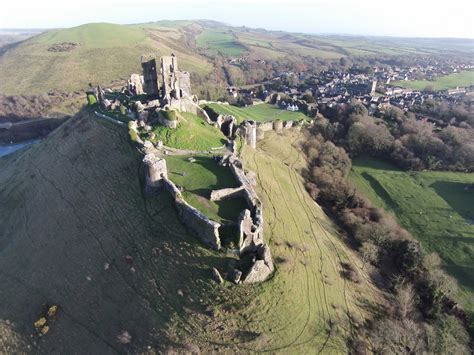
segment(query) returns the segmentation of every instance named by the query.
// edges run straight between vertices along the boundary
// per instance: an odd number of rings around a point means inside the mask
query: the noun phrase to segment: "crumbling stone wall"
[[[131,74],[130,78],[128,81],[128,88],[130,92],[134,95],[140,95],[144,94],[144,88],[143,90],[144,80],[144,76],[137,74]]]
[[[221,243],[219,233],[220,224],[203,215],[200,211],[188,204],[184,199],[181,193],[175,184],[165,176],[163,182],[164,188],[170,193],[174,200],[180,218],[183,223],[187,227],[206,244],[210,245],[213,249],[218,250],[221,248]]]
[[[176,71],[176,79],[179,86],[178,98],[188,98],[192,96],[191,89],[191,85],[190,76],[189,72]]]
[[[277,120],[273,121],[273,130],[278,133],[281,133],[283,128],[283,122],[280,120]]]
[[[207,112],[198,105],[191,99],[187,98],[182,98],[178,100],[172,100],[169,104],[170,107],[178,110],[182,112],[187,112],[192,113],[205,120],[208,124],[212,124],[212,122],[207,113]]]
[[[213,249],[218,250],[221,248],[221,243],[219,233],[220,224],[210,219],[204,215],[198,210],[187,203],[176,185],[172,181],[168,179],[166,160],[153,154],[146,154],[143,160],[145,166],[146,186],[147,192],[154,192],[161,187],[168,191],[174,200],[180,218],[184,225],[187,227],[205,243],[211,246]]]
[[[251,266],[245,270],[237,269],[230,274],[239,276],[233,280],[235,283],[242,282],[247,283],[262,282],[269,278],[274,270],[274,266],[269,247],[264,242],[264,228],[263,209],[262,204],[251,182],[244,170],[242,161],[233,155],[228,158],[229,166],[234,176],[241,186],[239,193],[243,195],[247,202],[250,209],[243,210],[240,215],[238,223],[239,235],[239,250],[240,258],[251,259]]]
[[[256,147],[256,132],[257,126],[255,121],[245,121],[240,125],[240,130],[241,134],[245,139],[246,144],[250,146],[255,149]]]
[[[235,197],[241,194],[245,187],[244,185],[234,188],[226,188],[218,190],[214,190],[211,192],[210,199],[212,201],[219,201],[223,199]]]
[[[173,56],[165,56],[161,58],[161,72],[163,84],[162,88],[163,98],[166,103],[170,103],[174,100],[179,100],[183,98],[191,98],[191,92],[190,73],[179,71],[177,57]]]
[[[142,55],[142,64],[144,80],[144,90],[148,95],[159,96],[159,87],[157,71],[156,62],[155,58],[150,58]]]

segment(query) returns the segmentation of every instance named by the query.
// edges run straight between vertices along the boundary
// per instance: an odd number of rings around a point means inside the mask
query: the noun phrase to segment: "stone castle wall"
[[[184,225],[196,235],[205,243],[211,246],[213,249],[218,250],[221,248],[221,241],[219,235],[219,229],[221,225],[205,216],[198,210],[187,203],[184,199],[181,193],[175,184],[167,178],[163,178],[163,185],[166,191],[168,191],[174,200],[179,216]]]
[[[219,233],[220,224],[211,220],[186,202],[178,188],[172,181],[168,179],[166,163],[165,159],[159,158],[152,154],[146,154],[143,160],[145,167],[145,172],[148,192],[155,189],[162,187],[170,194],[173,199],[180,218],[183,224],[188,228],[204,242],[216,250],[221,249],[221,243]]]

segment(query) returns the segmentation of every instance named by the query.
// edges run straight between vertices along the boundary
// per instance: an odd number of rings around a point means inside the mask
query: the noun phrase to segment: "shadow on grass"
[[[469,184],[456,182],[446,181],[438,181],[430,185],[442,199],[443,198],[457,213],[467,220],[474,221],[474,204],[471,202],[474,201],[474,188],[473,184]]]
[[[471,292],[474,292],[474,266],[464,266],[453,264],[445,265],[445,269],[449,274],[457,279],[460,285],[467,289]]]
[[[369,183],[371,187],[376,193],[379,197],[383,199],[385,203],[390,209],[394,210],[398,209],[398,205],[390,196],[377,179],[376,180],[373,176],[366,172],[365,172],[361,174],[363,178],[367,180]]]

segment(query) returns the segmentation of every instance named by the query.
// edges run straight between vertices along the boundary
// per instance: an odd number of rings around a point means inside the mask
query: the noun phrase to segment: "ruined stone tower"
[[[159,88],[157,71],[156,62],[155,58],[145,57],[147,56],[142,56],[142,64],[144,80],[144,90],[148,95],[159,96]]]
[[[241,126],[243,131],[242,134],[245,138],[246,142],[246,144],[255,149],[256,147],[257,137],[256,139],[257,133],[257,126],[255,121],[245,121],[243,125]]]
[[[183,72],[179,71],[177,59],[174,55],[170,56],[162,57],[161,60],[162,90],[163,98],[165,102],[170,103],[172,99],[191,98],[191,93],[190,76],[188,72]]]
[[[147,187],[148,190],[153,189],[151,190],[161,187],[163,177],[167,177],[167,167],[165,159],[159,158],[152,154],[148,154],[144,157],[143,162],[145,165],[145,171]]]

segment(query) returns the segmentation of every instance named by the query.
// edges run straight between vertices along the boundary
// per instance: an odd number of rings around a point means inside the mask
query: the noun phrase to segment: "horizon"
[[[88,0],[78,3],[64,3],[58,0],[46,0],[39,4],[30,0],[20,0],[4,4],[0,16],[0,28],[13,30],[34,29],[44,30],[74,27],[90,23],[111,23],[125,25],[165,21],[192,21],[204,19],[223,23],[236,27],[262,28],[266,30],[319,35],[331,35],[385,37],[422,38],[474,39],[474,28],[470,14],[474,12],[474,5],[466,0],[461,0],[445,4],[437,4],[424,0],[415,2],[408,0],[399,0],[395,6],[381,4],[376,0],[368,0],[362,3],[351,0],[341,0],[336,3],[328,0],[297,0],[291,4],[277,0],[241,0],[238,5],[224,4],[215,0],[204,0],[197,4],[189,0],[176,0],[171,5],[151,0],[141,0],[134,2],[127,0],[104,0],[99,3]],[[95,11],[85,11],[93,7]]]
[[[255,30],[263,30],[271,32],[277,32],[322,36],[360,37],[363,38],[365,37],[376,38],[391,38],[395,39],[399,38],[418,39],[428,39],[451,40],[470,40],[474,41],[474,37],[432,37],[389,35],[365,34],[334,32],[307,32],[271,29],[263,27],[254,27],[243,25],[235,25],[221,21],[201,18],[203,19],[161,19],[154,21],[127,23],[109,22],[105,21],[81,23],[73,26],[59,27],[0,27],[0,31],[45,31],[69,29],[87,25],[100,24],[105,24],[127,26],[143,25],[164,22],[201,22],[199,21],[208,22],[217,22],[224,26],[239,28],[247,28]]]

